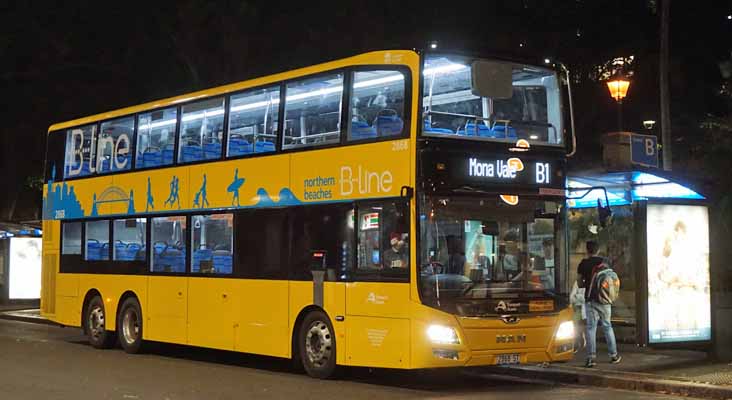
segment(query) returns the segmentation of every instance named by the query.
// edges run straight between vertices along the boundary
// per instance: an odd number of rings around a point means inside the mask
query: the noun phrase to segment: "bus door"
[[[409,366],[409,330],[408,309],[409,305],[410,231],[408,202],[402,198],[375,202],[357,203],[354,222],[356,234],[356,264],[352,271],[346,291],[346,306],[347,338],[346,342],[347,364],[356,365],[395,368],[404,368]]]

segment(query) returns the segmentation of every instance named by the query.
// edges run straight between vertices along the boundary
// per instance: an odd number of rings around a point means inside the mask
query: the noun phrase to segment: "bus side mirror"
[[[513,92],[513,87],[512,68],[511,64],[503,62],[483,60],[475,60],[471,66],[471,90],[473,95],[495,99],[511,99]]]

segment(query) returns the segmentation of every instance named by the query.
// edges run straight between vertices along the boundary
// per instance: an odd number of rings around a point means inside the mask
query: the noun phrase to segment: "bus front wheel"
[[[89,302],[86,308],[85,317],[85,328],[90,344],[94,347],[100,349],[112,348],[115,339],[114,332],[108,331],[106,329],[106,315],[103,302],[100,296],[94,296]]]
[[[326,314],[320,311],[313,311],[308,314],[303,321],[300,327],[298,344],[300,357],[303,367],[308,375],[315,378],[324,379],[334,377],[336,370],[336,346],[335,333],[329,319]]]
[[[143,326],[141,308],[137,299],[133,297],[129,297],[122,303],[118,317],[117,325],[119,340],[121,346],[125,352],[132,354],[140,352],[142,345],[142,330]]]

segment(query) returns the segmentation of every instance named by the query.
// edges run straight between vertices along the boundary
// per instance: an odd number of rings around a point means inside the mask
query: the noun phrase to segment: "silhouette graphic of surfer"
[[[147,196],[146,213],[150,208],[154,209],[154,200],[152,195],[151,186],[151,181],[149,176],[147,179]]]
[[[244,178],[238,178],[238,167],[235,171],[233,182],[228,186],[227,191],[228,192],[233,194],[232,201],[232,205],[240,206],[239,197],[239,190],[243,184],[245,180]]]

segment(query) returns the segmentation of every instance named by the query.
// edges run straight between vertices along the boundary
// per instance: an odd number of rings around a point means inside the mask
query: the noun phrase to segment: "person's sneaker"
[[[596,363],[594,359],[587,359],[586,364],[585,362],[585,367],[588,368],[593,368],[596,364]]]
[[[610,363],[613,364],[617,364],[621,362],[622,358],[620,355],[616,355],[610,359]]]

